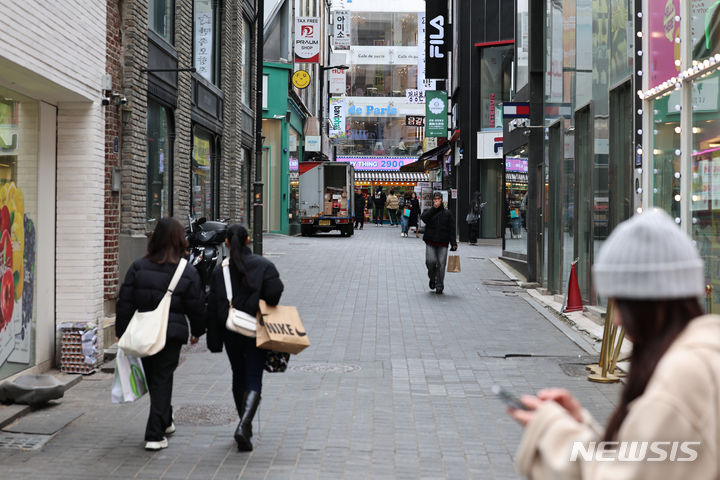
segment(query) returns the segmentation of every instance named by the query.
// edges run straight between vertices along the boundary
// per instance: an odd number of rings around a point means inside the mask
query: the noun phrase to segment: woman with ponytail
[[[207,345],[211,352],[221,352],[224,346],[231,365],[233,375],[232,392],[240,420],[234,435],[240,451],[252,451],[252,421],[261,399],[262,379],[265,351],[256,347],[256,339],[228,330],[225,326],[229,311],[222,265],[215,267],[211,280],[211,287],[207,308]],[[230,247],[229,268],[232,290],[232,303],[233,307],[255,317],[258,311],[260,298],[272,306],[277,305],[284,288],[276,268],[273,263],[261,256],[253,254],[249,248],[250,239],[248,230],[239,223],[229,226],[226,244]]]
[[[720,315],[704,315],[698,298],[705,294],[703,262],[691,240],[666,213],[658,210],[638,215],[618,226],[603,245],[593,268],[595,287],[599,295],[615,301],[613,324],[625,327],[626,335],[633,343],[630,371],[616,408],[604,430],[566,389],[543,389],[535,396],[523,396],[521,400],[527,410],[510,409],[510,415],[526,427],[517,456],[518,470],[529,478],[638,479],[720,479],[719,441],[720,432]]]

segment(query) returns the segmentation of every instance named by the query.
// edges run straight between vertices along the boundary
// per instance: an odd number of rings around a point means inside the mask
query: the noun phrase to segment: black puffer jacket
[[[448,243],[454,247],[457,247],[455,220],[453,214],[442,206],[438,208],[432,207],[425,210],[421,216],[422,221],[426,224],[423,239],[426,243],[437,243],[447,245]]]
[[[231,261],[229,266],[232,286],[233,298],[232,303],[234,308],[241,310],[253,316],[257,314],[259,300],[263,298],[269,306],[278,305],[284,286],[273,263],[261,256],[250,253],[250,249],[245,247],[244,261],[249,285],[242,284],[240,275]],[[208,329],[207,334],[207,347],[212,352],[222,352],[223,338],[227,335],[240,335],[225,328],[229,307],[226,294],[222,265],[218,265],[213,272],[211,280],[211,287],[207,308],[206,321]]]
[[[125,331],[135,311],[150,311],[156,308],[164,295],[177,268],[178,264],[174,263],[157,264],[145,258],[140,258],[131,265],[121,286],[117,303],[116,322],[116,336],[120,338]],[[187,265],[171,298],[170,316],[168,320],[167,339],[187,343],[188,337],[188,327],[186,317],[190,320],[192,336],[199,337],[205,332],[203,294],[199,275],[194,266]]]

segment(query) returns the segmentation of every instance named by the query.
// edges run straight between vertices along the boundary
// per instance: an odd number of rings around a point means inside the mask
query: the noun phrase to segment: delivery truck
[[[354,215],[354,167],[349,163],[329,161],[314,161],[299,163],[299,196],[300,204],[299,211],[301,226],[301,236],[311,236],[318,232],[329,232],[333,230],[339,230],[342,236],[348,237],[353,235]]]

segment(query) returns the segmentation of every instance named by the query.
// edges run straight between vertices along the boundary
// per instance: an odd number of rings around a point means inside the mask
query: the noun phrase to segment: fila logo
[[[495,137],[494,140],[494,153],[498,154],[499,150],[503,150],[503,137]]]
[[[444,44],[444,17],[441,14],[430,21],[430,25],[436,29],[437,33],[428,35],[430,39],[429,54],[431,58],[443,58],[445,57],[444,53],[440,51],[440,46]]]

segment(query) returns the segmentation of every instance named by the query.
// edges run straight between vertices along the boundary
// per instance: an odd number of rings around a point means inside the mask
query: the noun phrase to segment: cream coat
[[[650,461],[632,462],[615,460],[611,461],[583,461],[580,455],[575,463],[569,460],[574,441],[601,441],[602,431],[587,412],[583,411],[584,423],[578,423],[564,409],[554,402],[547,402],[539,408],[533,420],[528,424],[519,448],[517,461],[519,472],[533,479],[638,479],[689,480],[720,479],[720,456],[718,450],[720,434],[720,400],[717,395],[720,382],[720,315],[706,315],[693,320],[671,346],[660,361],[643,394],[629,405],[629,411],[618,433],[618,441],[634,441],[701,442],[676,449],[676,459],[690,459],[694,450],[698,453],[696,461]],[[672,444],[664,444],[657,447],[666,452],[668,459],[672,454]],[[659,456],[649,450],[646,459]]]

